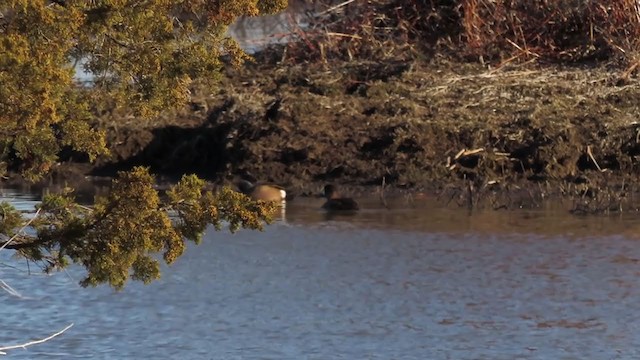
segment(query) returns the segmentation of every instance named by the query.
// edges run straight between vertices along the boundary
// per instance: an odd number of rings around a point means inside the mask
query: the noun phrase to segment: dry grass
[[[499,66],[506,64],[533,61],[570,63],[614,60],[630,71],[627,77],[640,65],[640,6],[636,0],[600,0],[587,2],[580,0],[515,1],[497,0],[432,0],[420,1],[374,0],[365,4],[355,1],[336,2],[323,0],[314,2],[317,9],[325,9],[309,19],[310,26],[297,34],[298,40],[287,44],[285,53],[274,58],[291,62],[369,59],[408,59],[436,53],[445,53],[452,57],[471,59]]]
[[[504,63],[515,60],[540,59],[568,62],[607,58],[614,54],[625,58],[632,63],[637,60],[636,55],[640,37],[640,8],[638,2],[634,0],[583,1],[579,0],[515,1],[463,0],[463,24],[467,48],[476,56],[492,58],[502,58]]]

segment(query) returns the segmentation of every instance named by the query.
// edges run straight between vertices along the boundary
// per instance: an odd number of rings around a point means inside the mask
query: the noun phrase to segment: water
[[[276,14],[253,17],[241,17],[229,26],[226,35],[234,39],[243,50],[249,54],[253,54],[263,49],[267,46],[275,44],[284,44],[298,37],[302,33],[307,30],[308,24],[315,13],[326,10],[325,6],[314,9],[311,5],[301,1],[290,1],[290,5],[286,10]],[[75,79],[77,82],[88,86],[94,81],[95,76],[84,69],[85,59],[81,59],[74,67],[75,73]]]
[[[418,204],[401,199],[391,203],[391,210],[382,209],[374,198],[363,201],[365,210],[353,217],[330,217],[318,210],[319,200],[297,199],[286,207],[286,219],[268,227],[264,232],[241,231],[236,234],[208,231],[201,246],[189,246],[185,255],[163,273],[163,279],[147,286],[132,282],[119,294],[106,287],[84,289],[76,285],[83,273],[77,268],[47,277],[11,258],[8,250],[0,253],[0,278],[21,294],[19,298],[0,290],[3,303],[0,320],[0,344],[8,345],[46,336],[74,322],[66,333],[45,343],[10,351],[11,359],[79,358],[108,359],[595,359],[640,359],[640,248],[637,241],[637,213],[613,217],[575,217],[560,209],[473,213],[431,207],[428,200]],[[33,201],[23,194],[12,194],[14,201]]]

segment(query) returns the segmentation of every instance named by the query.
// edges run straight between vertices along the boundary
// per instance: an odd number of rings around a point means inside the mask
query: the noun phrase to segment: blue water
[[[46,337],[73,322],[74,326],[62,335],[43,344],[10,351],[11,359],[83,358],[104,359],[537,359],[640,359],[640,249],[635,235],[638,224],[633,213],[619,217],[574,217],[562,212],[532,211],[495,212],[476,214],[460,211],[396,206],[392,209],[368,208],[355,217],[327,218],[314,201],[301,199],[287,206],[285,218],[261,232],[242,231],[234,235],[209,229],[201,246],[189,246],[185,255],[163,273],[163,278],[149,286],[131,282],[120,294],[106,287],[84,289],[77,285],[83,274],[78,267],[46,277],[35,268],[11,257],[11,251],[0,252],[0,278],[21,294],[18,298],[2,290],[0,346]]]

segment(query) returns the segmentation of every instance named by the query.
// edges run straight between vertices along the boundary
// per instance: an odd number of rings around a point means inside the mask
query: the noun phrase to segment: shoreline
[[[603,207],[604,198],[615,199],[611,203],[624,203],[624,208],[636,208],[632,197],[640,176],[636,163],[640,154],[640,108],[636,104],[640,94],[640,85],[634,78],[621,83],[620,72],[601,67],[573,67],[532,65],[491,70],[478,64],[437,58],[429,60],[308,64],[287,66],[250,64],[240,69],[229,69],[216,90],[194,88],[192,102],[184,109],[167,113],[149,121],[134,119],[123,120],[122,114],[107,114],[97,120],[107,131],[107,139],[112,155],[89,164],[78,154],[65,154],[47,181],[76,183],[85,178],[108,178],[135,165],[149,166],[161,183],[171,183],[185,173],[194,173],[214,184],[229,184],[239,177],[249,175],[256,180],[281,184],[298,196],[309,195],[323,183],[337,183],[353,194],[376,191],[383,183],[390,193],[469,193],[468,198],[525,198],[540,199],[557,196],[589,199]]]

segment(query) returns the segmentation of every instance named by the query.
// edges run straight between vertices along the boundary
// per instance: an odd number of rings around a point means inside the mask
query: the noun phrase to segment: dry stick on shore
[[[607,171],[606,170],[606,169],[604,170],[601,168],[595,159],[592,152],[591,147],[592,146],[588,145],[586,150],[587,154],[593,162],[598,170],[601,172]]]
[[[334,11],[343,7],[355,1],[356,0],[348,0],[329,8],[326,10],[316,15],[319,17]]]
[[[640,65],[640,60],[637,60],[629,66],[620,76],[620,79],[626,81],[628,80],[630,76]]]
[[[37,344],[43,343],[51,339],[60,335],[70,328],[75,324],[71,323],[63,329],[45,338],[28,342],[27,343],[8,346],[0,346],[0,355],[7,355],[6,350],[10,350],[22,348],[22,349],[26,349],[26,347]]]
[[[474,192],[473,185],[471,181],[469,180],[467,180],[468,200],[468,209],[469,211],[473,210],[474,206],[474,198],[473,200]]]
[[[461,150],[455,155],[454,160],[458,160],[459,158],[474,155],[480,153],[484,151],[484,148],[476,148],[478,149],[471,150],[463,149]]]
[[[383,176],[380,191],[380,199],[383,206],[387,209],[389,209],[385,196],[386,182],[386,177]]]

